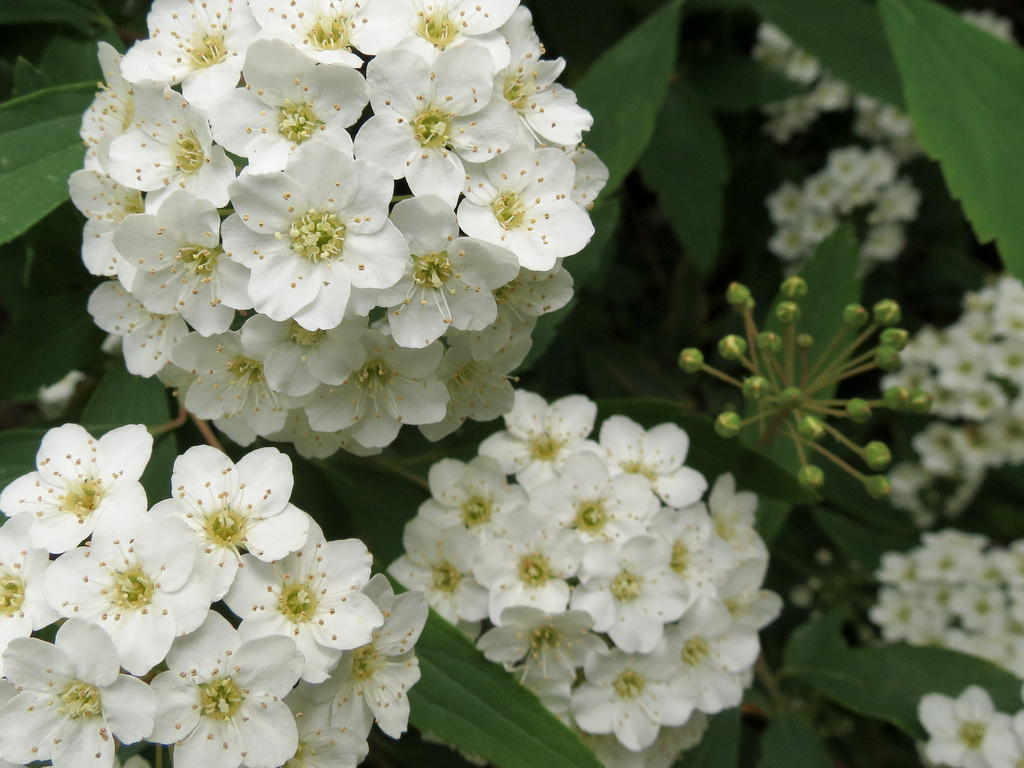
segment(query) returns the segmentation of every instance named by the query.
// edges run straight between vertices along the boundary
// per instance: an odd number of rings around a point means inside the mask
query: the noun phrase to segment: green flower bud
[[[690,347],[683,350],[680,354],[678,363],[680,368],[689,373],[695,373],[701,370],[704,364],[704,357],[702,353],[699,349]]]
[[[864,453],[864,459],[867,466],[876,471],[883,471],[891,462],[892,458],[891,451],[885,443],[878,441],[872,441],[865,446]]]
[[[902,318],[901,311],[899,304],[892,300],[883,300],[874,305],[873,309],[875,322],[886,327],[895,325],[900,322]]]
[[[797,335],[796,340],[797,346],[802,349],[808,349],[813,346],[813,335],[806,333],[801,333]]]
[[[909,406],[909,402],[911,398],[911,391],[905,387],[893,386],[885,390],[883,394],[883,399],[887,407],[894,411],[900,412],[906,410]]]
[[[850,304],[845,307],[843,311],[843,323],[855,329],[863,328],[869,322],[869,315],[866,309],[862,306],[858,304]]]
[[[793,276],[785,280],[781,285],[780,290],[783,296],[789,299],[797,299],[805,297],[808,292],[808,287],[805,280],[797,276]]]
[[[887,497],[891,494],[892,488],[888,478],[882,475],[869,476],[864,478],[864,487],[868,494],[874,499],[879,500]]]
[[[894,348],[898,351],[902,351],[906,346],[909,340],[909,334],[905,329],[897,328],[886,328],[880,335],[880,344]]]
[[[824,481],[824,473],[819,467],[811,465],[805,465],[800,468],[797,475],[798,481],[802,487],[810,490],[814,490],[820,487]]]
[[[755,401],[760,399],[768,392],[768,382],[764,377],[758,376],[752,376],[744,380],[742,390],[743,395],[745,399]]]
[[[742,312],[744,309],[753,308],[753,299],[750,290],[745,286],[736,282],[732,282],[728,287],[726,293],[727,302],[735,309]]]
[[[726,412],[719,415],[715,423],[715,429],[718,435],[724,438],[732,438],[739,434],[741,427],[741,419],[738,413],[732,412]]]
[[[775,310],[775,314],[777,318],[781,323],[786,324],[794,323],[798,321],[801,315],[799,305],[791,301],[785,301],[778,304]]]
[[[865,423],[871,418],[872,410],[870,406],[866,400],[859,398],[854,398],[848,401],[846,408],[847,416],[856,423],[861,424]]]
[[[789,404],[796,405],[803,401],[803,391],[797,387],[788,387],[780,393],[783,400]]]
[[[933,396],[929,393],[921,389],[912,389],[908,404],[909,410],[914,413],[921,414],[926,414],[930,412],[933,402]]]
[[[758,349],[763,352],[770,354],[778,354],[782,349],[782,339],[775,333],[766,331],[758,334],[756,341]]]
[[[747,342],[739,336],[735,335],[729,335],[721,339],[718,346],[719,352],[721,356],[728,360],[738,360],[747,353]]]
[[[819,440],[825,434],[825,429],[821,419],[811,415],[804,415],[799,418],[797,426],[799,434],[804,438],[815,441]]]
[[[895,371],[900,367],[901,363],[899,352],[894,348],[886,346],[879,346],[876,351],[874,364],[886,371]]]

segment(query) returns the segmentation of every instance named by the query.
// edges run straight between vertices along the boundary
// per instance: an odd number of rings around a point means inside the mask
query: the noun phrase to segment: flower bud
[[[738,360],[747,353],[747,342],[739,336],[735,335],[728,335],[721,339],[718,346],[719,352],[721,356],[728,360]]]
[[[879,346],[876,351],[874,363],[880,368],[886,371],[896,371],[900,366],[901,362],[899,353],[896,349],[886,346]]]
[[[825,434],[825,429],[821,419],[811,415],[804,415],[799,418],[797,426],[799,434],[804,438],[815,441],[819,440]]]
[[[900,322],[902,318],[901,311],[899,304],[892,300],[883,300],[874,305],[873,311],[875,322],[886,327],[895,325]]]
[[[878,471],[882,471],[891,463],[892,457],[890,450],[886,444],[880,441],[872,441],[865,446],[864,453],[864,459],[866,464],[873,470]]]
[[[782,399],[787,403],[791,405],[798,405],[803,399],[803,393],[801,389],[797,387],[788,387],[780,393]]]
[[[797,303],[790,301],[785,301],[780,303],[776,306],[775,313],[778,320],[784,324],[789,324],[797,322],[801,315],[800,309]]]
[[[885,390],[883,394],[883,399],[887,407],[892,410],[898,412],[906,410],[909,406],[909,402],[911,397],[911,392],[907,387],[893,386]]]
[[[862,306],[858,304],[850,304],[845,307],[843,311],[843,323],[855,329],[859,329],[865,326],[869,320],[869,315],[866,309]]]
[[[880,335],[880,344],[894,348],[898,351],[902,351],[906,346],[909,340],[909,334],[905,329],[897,328],[886,328]]]
[[[854,398],[848,401],[846,408],[847,416],[856,423],[861,424],[865,423],[871,418],[872,410],[870,406],[866,400],[859,398]]]
[[[753,309],[754,302],[750,290],[744,285],[737,282],[732,282],[728,287],[726,293],[726,301],[735,309],[741,312],[747,309]]]
[[[742,390],[743,395],[745,399],[755,401],[761,399],[766,393],[768,389],[768,382],[764,377],[758,376],[751,376],[744,380]]]
[[[679,367],[689,373],[694,373],[700,371],[704,364],[704,357],[702,353],[698,348],[685,348],[680,354],[679,359]]]
[[[888,478],[883,475],[866,476],[863,481],[865,489],[872,498],[879,500],[887,497],[891,494],[892,488]]]
[[[775,333],[766,331],[758,334],[756,341],[758,349],[763,352],[770,354],[778,354],[782,349],[782,339]]]
[[[914,388],[911,392],[908,406],[910,411],[917,414],[926,414],[930,412],[933,402],[933,396],[924,390]]]
[[[805,280],[797,276],[793,276],[785,280],[781,285],[780,290],[783,296],[789,299],[797,299],[805,297],[808,292],[808,287]]]
[[[738,413],[732,412],[726,412],[719,415],[715,423],[715,429],[718,435],[724,438],[732,438],[739,434],[741,427],[741,419]]]
[[[812,465],[804,465],[799,470],[797,476],[798,481],[801,486],[807,489],[812,490],[819,488],[824,483],[824,473],[819,467]]]
[[[796,340],[797,346],[802,349],[808,349],[813,346],[813,335],[806,333],[801,333],[797,335]]]

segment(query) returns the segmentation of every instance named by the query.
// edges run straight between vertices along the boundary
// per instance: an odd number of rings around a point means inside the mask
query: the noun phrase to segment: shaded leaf
[[[19,96],[26,95],[42,89],[48,87],[50,83],[44,73],[29,61],[19,56],[15,63],[13,75],[13,96]]]
[[[743,112],[759,108],[766,104],[806,93],[807,88],[757,63],[749,55],[721,52],[697,60],[689,74],[690,83],[699,91],[708,107],[716,111],[729,112]]]
[[[0,7],[0,26],[31,24],[62,23],[73,26],[85,34],[91,34],[96,26],[112,28],[113,24],[103,13],[88,9],[70,0],[5,0]]]
[[[712,717],[707,730],[699,744],[684,753],[676,763],[676,768],[736,768],[739,763],[741,709],[737,707],[722,712]]]
[[[791,710],[783,710],[775,713],[761,738],[761,758],[757,764],[758,768],[835,768],[824,744],[805,714]]]
[[[850,561],[858,563],[867,571],[874,571],[878,566],[881,556],[888,551],[905,551],[914,547],[920,543],[918,535],[910,532],[898,533],[891,531],[874,529],[851,520],[829,509],[819,507],[812,510],[813,517],[821,530]]]

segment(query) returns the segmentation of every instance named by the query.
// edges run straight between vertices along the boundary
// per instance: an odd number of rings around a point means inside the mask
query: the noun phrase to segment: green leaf
[[[562,768],[600,768],[601,764],[573,733],[542,705],[536,696],[518,683],[501,666],[487,661],[463,633],[431,611],[427,624],[415,648],[423,677],[409,692],[412,724],[422,732],[434,734],[469,754],[478,755],[499,768],[537,768],[542,765]]]
[[[671,87],[657,122],[656,129],[639,166],[644,184],[654,192],[676,235],[684,247],[687,258],[702,272],[707,272],[713,267],[721,248],[725,183],[729,176],[729,161],[724,140],[715,119],[701,95],[689,82],[679,81]]]
[[[888,46],[877,8],[865,0],[751,0],[751,5],[767,20],[777,25],[801,47],[816,57],[838,78],[849,84],[855,92],[867,94],[886,103],[899,107],[903,107],[903,95],[898,71]]]
[[[0,105],[0,198],[6,202],[0,208],[0,244],[8,242],[24,232],[69,198],[68,176],[82,166],[84,153],[83,143],[78,134],[82,114],[91,102],[95,91],[95,83],[89,82],[48,88],[12,100]]]
[[[739,763],[739,755],[741,720],[741,709],[737,707],[722,712],[711,718],[708,728],[699,744],[683,753],[682,757],[676,762],[676,768],[736,768]]]
[[[785,649],[785,666],[781,676],[798,678],[835,702],[860,715],[889,722],[917,740],[923,740],[928,736],[917,720],[918,703],[924,695],[935,692],[956,697],[969,685],[979,685],[990,692],[998,710],[1012,713],[1020,708],[1021,681],[1012,673],[976,656],[938,647],[896,644],[850,649],[840,633],[845,619],[843,611],[834,611],[821,618],[807,623],[793,633]]]
[[[844,516],[826,508],[819,507],[812,510],[813,517],[821,530],[844,555],[853,563],[859,563],[863,570],[873,572],[878,566],[881,556],[888,551],[905,551],[919,544],[919,537],[911,532],[900,533],[872,528],[851,520]]]
[[[701,94],[707,106],[716,111],[729,112],[744,112],[759,108],[768,103],[780,101],[808,92],[806,87],[760,65],[748,55],[724,52],[716,52],[695,62],[688,79]]]
[[[18,477],[36,470],[35,458],[44,430],[30,429],[17,429],[13,430],[0,430],[0,490]]]
[[[642,155],[654,132],[657,116],[665,99],[677,54],[677,42],[680,24],[681,0],[671,0],[648,17],[599,58],[575,87],[578,101],[593,114],[594,126],[585,138],[588,147],[596,152],[609,168],[610,178],[604,193],[610,194],[617,190]]]
[[[824,744],[805,714],[791,710],[784,710],[775,713],[762,736],[761,743],[761,758],[757,764],[757,768],[834,768],[834,764],[827,751]]]
[[[87,366],[96,356],[104,335],[95,325],[85,307],[86,296],[76,292],[68,292],[31,302],[12,320],[0,342],[0,400],[13,399],[35,400],[38,387],[55,383],[71,370]]]
[[[5,0],[0,7],[0,26],[31,24],[61,23],[73,26],[85,34],[92,34],[96,25],[110,28],[114,25],[104,14],[89,10],[69,0]]]
[[[732,472],[736,478],[738,487],[772,499],[779,499],[791,503],[807,503],[817,499],[815,494],[802,488],[791,474],[768,459],[752,451],[737,440],[729,440],[718,436],[710,419],[686,410],[676,402],[654,399],[627,398],[598,400],[598,422],[614,414],[627,416],[647,428],[666,422],[676,423],[686,431],[690,439],[690,446],[686,464],[700,472],[712,483],[721,474]]]
[[[1024,146],[1018,129],[1024,122],[1024,52],[969,24],[952,11],[928,0],[881,0],[880,7],[886,30],[903,79],[907,102],[917,135],[925,151],[940,162],[949,189],[961,202],[981,241],[995,240],[1007,269],[1018,277],[1024,277],[1024,218],[1020,214],[1020,202],[1024,197]]]
[[[44,73],[29,61],[19,56],[15,63],[13,77],[13,95],[18,96],[26,95],[45,88],[50,84]]]

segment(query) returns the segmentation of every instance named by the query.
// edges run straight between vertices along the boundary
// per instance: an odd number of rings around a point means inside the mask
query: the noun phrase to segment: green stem
[[[818,373],[820,368],[826,364],[829,355],[840,342],[845,335],[847,330],[847,325],[843,324],[831,340],[819,357],[809,374],[809,380],[812,380]]]
[[[720,379],[741,389],[742,389],[742,383],[736,379],[704,363],[702,370]]]
[[[796,434],[797,438],[801,440],[806,445],[823,455],[835,464],[846,471],[860,481],[863,482],[865,478],[863,474],[854,468],[831,451],[823,447],[812,441],[806,439]]]

